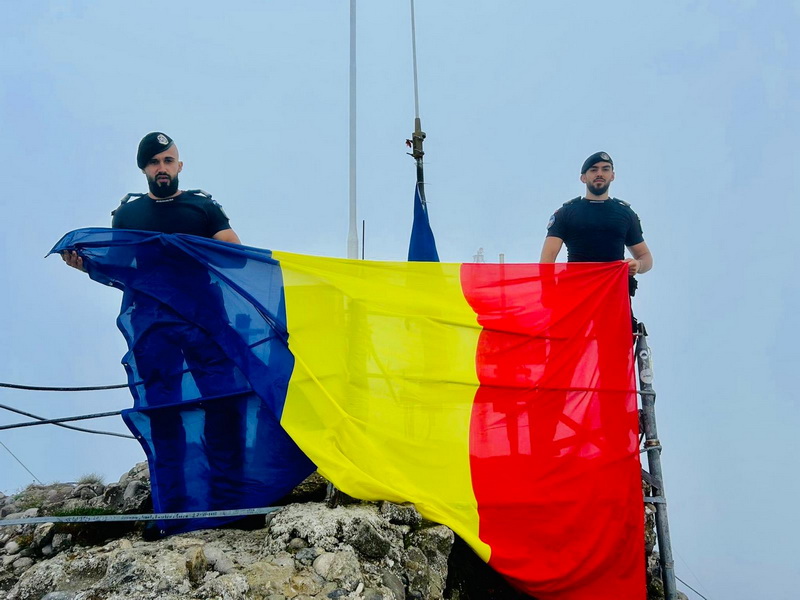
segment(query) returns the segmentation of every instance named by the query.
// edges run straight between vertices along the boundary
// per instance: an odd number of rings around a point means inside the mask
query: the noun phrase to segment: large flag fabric
[[[515,586],[541,600],[645,599],[643,510],[626,265],[622,262],[573,264],[467,264],[357,261],[306,256],[228,244],[191,236],[89,228],[68,233],[52,251],[78,250],[92,279],[124,290],[119,324],[131,349],[124,359],[135,403],[124,418],[149,455],[156,509],[236,508],[271,504],[315,468],[345,493],[364,499],[414,503],[425,518],[448,525]]]
[[[415,261],[438,262],[439,258],[434,236],[430,224],[427,208],[421,183],[417,182],[415,186],[414,209],[412,228],[409,246],[408,257],[408,261]]]

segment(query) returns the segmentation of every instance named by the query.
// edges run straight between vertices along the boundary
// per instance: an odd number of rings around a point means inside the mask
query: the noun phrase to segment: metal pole
[[[424,187],[424,179],[423,158],[424,154],[423,147],[423,142],[426,135],[421,129],[421,120],[417,117],[415,120],[415,130],[412,136],[412,151],[411,156],[415,159],[416,165],[417,181],[423,205],[426,203]]]
[[[356,0],[350,0],[350,64],[349,119],[350,123],[349,156],[349,229],[347,249],[347,258],[358,260],[359,256],[359,242],[357,226],[356,177]],[[338,505],[342,493],[329,481],[327,488],[326,502],[329,508],[333,508]]]
[[[350,122],[349,159],[350,166],[349,173],[349,228],[347,258],[352,259],[358,259],[359,247],[357,224],[356,183],[356,0],[350,0],[350,109],[349,118]]]
[[[414,91],[415,117],[415,128],[411,140],[412,153],[408,153],[416,160],[417,182],[419,189],[421,199],[424,206],[426,202],[424,188],[423,155],[424,157],[423,144],[426,135],[421,128],[421,121],[419,113],[418,77],[417,70],[415,17],[414,0],[410,0],[411,12],[412,52]]]
[[[415,17],[415,13],[414,0],[410,0],[411,12],[412,40],[412,56],[413,66],[414,86],[415,108],[415,117],[419,118],[418,82],[417,71],[416,44]]]
[[[666,600],[677,600],[677,589],[668,520],[667,508],[660,457],[662,447],[658,437],[655,413],[655,403],[656,395],[652,386],[653,380],[652,357],[646,338],[647,334],[644,324],[640,322],[637,330],[638,336],[635,349],[637,359],[641,394],[643,422],[645,437],[644,447],[648,458],[649,473],[653,481],[653,498],[649,498],[655,505],[656,529],[661,567]]]

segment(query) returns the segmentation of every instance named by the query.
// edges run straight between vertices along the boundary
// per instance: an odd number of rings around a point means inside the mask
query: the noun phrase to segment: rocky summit
[[[333,599],[388,600],[516,600],[524,598],[480,560],[449,528],[424,520],[412,505],[359,502],[345,496],[342,502],[325,502],[327,482],[315,473],[282,501],[282,509],[259,518],[251,517],[231,526],[176,535],[155,541],[143,539],[143,524],[126,523],[52,524],[0,526],[0,600],[245,600],[329,600]],[[134,514],[151,512],[151,500],[147,465],[141,462],[114,483],[104,485],[97,481],[29,487],[14,496],[0,496],[0,518],[5,520],[50,515],[107,514]],[[652,515],[647,511],[649,599],[663,598],[658,573],[657,554],[653,553]]]

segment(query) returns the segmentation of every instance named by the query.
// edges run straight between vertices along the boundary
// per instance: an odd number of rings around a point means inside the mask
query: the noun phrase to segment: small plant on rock
[[[83,475],[77,480],[77,484],[104,484],[104,478],[102,475],[95,473],[88,473]]]

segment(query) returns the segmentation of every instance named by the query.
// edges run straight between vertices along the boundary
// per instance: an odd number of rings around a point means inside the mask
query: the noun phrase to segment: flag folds
[[[435,242],[435,238],[431,227],[424,194],[423,183],[417,182],[415,186],[414,207],[414,211],[408,255],[408,261],[416,261],[439,262],[439,257]]]
[[[189,236],[94,228],[69,232],[52,251],[78,250],[92,279],[124,291],[118,324],[130,347],[124,360],[135,405],[123,415],[149,457],[157,511],[264,506],[278,499],[316,468],[344,492],[361,499],[413,502],[426,518],[448,525],[483,558],[516,586],[540,599],[645,598],[643,514],[626,264],[621,262],[565,265],[509,264],[393,263],[323,258],[257,249]]]

